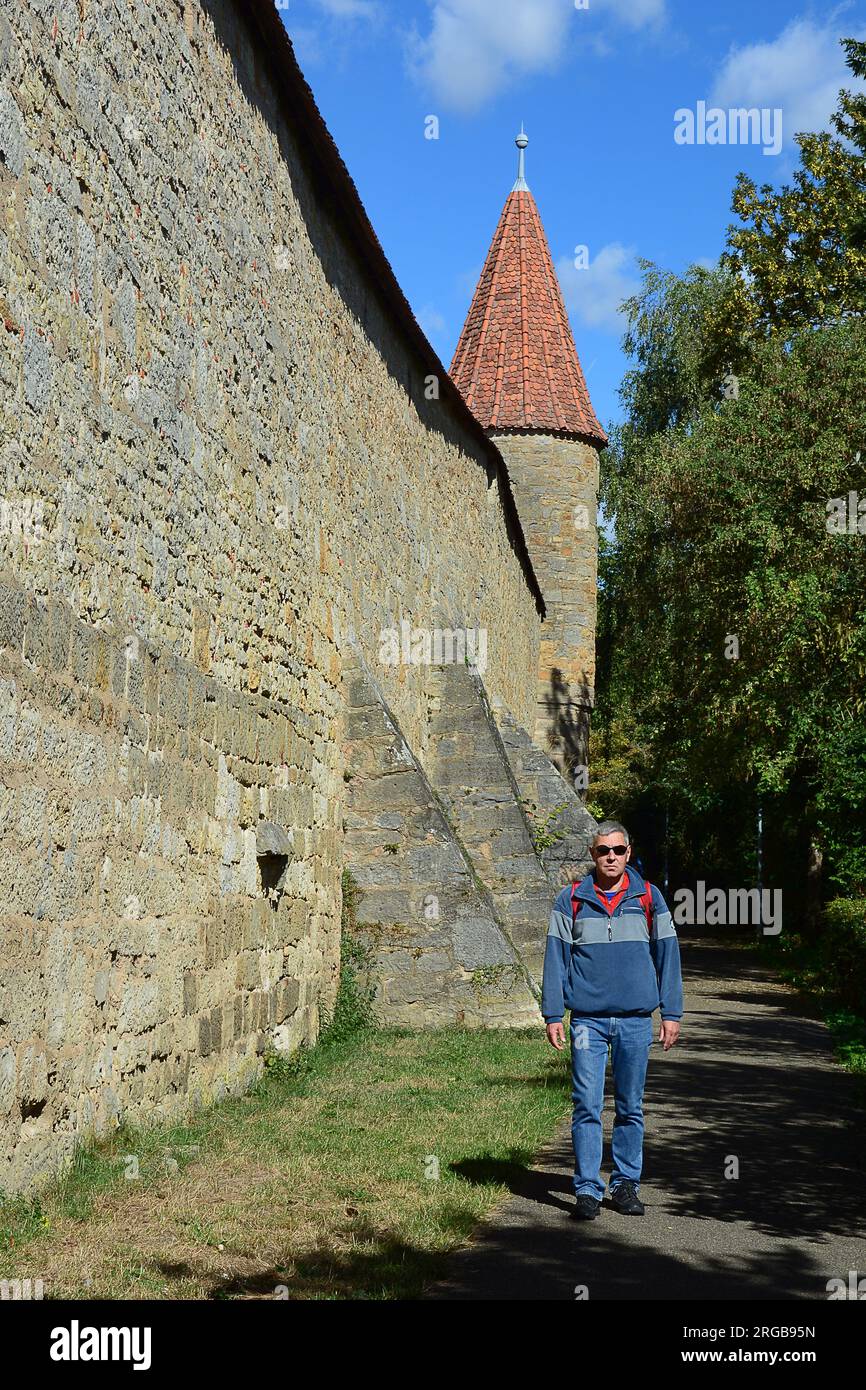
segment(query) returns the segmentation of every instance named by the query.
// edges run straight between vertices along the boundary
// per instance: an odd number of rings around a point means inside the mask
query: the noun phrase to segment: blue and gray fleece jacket
[[[578,884],[575,920],[572,925],[571,884],[565,886],[557,896],[550,917],[544,958],[541,1012],[547,1023],[562,1021],[565,1008],[578,1015],[618,1016],[651,1014],[660,1007],[662,1020],[680,1020],[684,1009],[679,946],[671,914],[660,891],[652,886],[652,932],[648,931],[645,911],[639,900],[647,885],[630,865],[625,867],[630,886],[610,917],[595,891],[593,875],[589,874]]]

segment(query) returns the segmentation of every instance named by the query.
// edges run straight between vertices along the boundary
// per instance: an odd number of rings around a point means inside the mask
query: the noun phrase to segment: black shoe
[[[600,1202],[588,1194],[581,1194],[576,1197],[574,1206],[571,1211],[572,1218],[588,1220],[595,1219],[598,1215],[600,1206]]]
[[[642,1215],[646,1212],[644,1204],[638,1199],[634,1183],[629,1180],[621,1180],[610,1194],[610,1200],[615,1209],[622,1214],[631,1215]]]

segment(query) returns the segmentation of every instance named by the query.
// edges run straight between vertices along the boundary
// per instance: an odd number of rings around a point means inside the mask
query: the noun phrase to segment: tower
[[[596,518],[599,452],[608,442],[592,408],[538,209],[525,178],[526,134],[520,128],[518,177],[504,205],[451,365],[451,375],[469,406],[505,458],[531,558],[547,605],[539,653],[534,740],[569,778],[587,762],[589,719],[594,696],[597,553]]]

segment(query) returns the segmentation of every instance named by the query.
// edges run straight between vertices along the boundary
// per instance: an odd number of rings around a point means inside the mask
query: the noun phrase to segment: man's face
[[[590,850],[595,866],[595,875],[600,887],[611,887],[624,875],[625,867],[631,856],[631,846],[626,844],[622,831],[607,832],[595,840]]]

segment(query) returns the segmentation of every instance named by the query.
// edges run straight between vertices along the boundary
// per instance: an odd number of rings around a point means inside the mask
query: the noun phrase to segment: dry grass
[[[249,1096],[214,1107],[186,1126],[118,1136],[80,1156],[68,1178],[33,1203],[0,1204],[0,1278],[42,1278],[46,1297],[129,1299],[390,1298],[416,1296],[442,1272],[444,1254],[467,1239],[474,1227],[507,1192],[515,1171],[527,1165],[569,1107],[565,1064],[537,1032],[446,1030],[434,1032],[374,1031],[318,1048],[283,1073],[269,1076]],[[138,1156],[140,1177],[126,1180],[123,1155]],[[439,1181],[426,1176],[431,1154],[439,1161]],[[166,1173],[163,1155],[172,1150],[179,1170]]]

